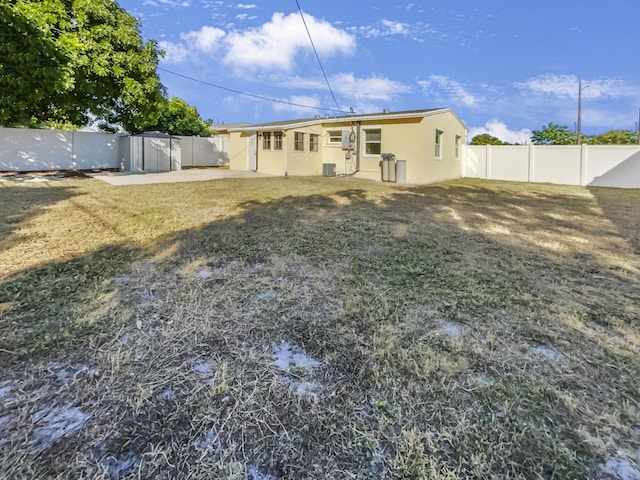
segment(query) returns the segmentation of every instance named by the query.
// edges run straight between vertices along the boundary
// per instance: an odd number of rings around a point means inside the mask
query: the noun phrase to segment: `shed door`
[[[257,171],[257,135],[255,133],[247,137],[247,169],[253,171]]]
[[[144,172],[165,172],[170,171],[170,143],[169,139],[157,138],[144,138]]]

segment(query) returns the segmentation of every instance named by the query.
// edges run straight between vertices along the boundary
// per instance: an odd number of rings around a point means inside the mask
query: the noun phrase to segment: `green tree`
[[[470,143],[472,145],[508,145],[508,143],[502,141],[496,137],[492,136],[487,133],[483,133],[473,137]]]
[[[533,144],[540,145],[570,145],[576,143],[576,133],[569,131],[568,126],[561,126],[553,123],[549,123],[540,130],[533,130],[531,138]]]
[[[83,126],[95,119],[102,120],[106,126],[121,125],[126,131],[137,132],[140,126],[157,120],[164,91],[156,71],[159,52],[154,42],[142,42],[138,21],[112,0],[15,0],[9,7],[3,2],[0,12],[0,78],[3,82],[2,102],[0,106],[0,123],[4,125],[30,125],[49,122],[57,122]],[[4,85],[13,86],[5,91]]]
[[[29,126],[47,119],[49,99],[60,92],[70,88],[73,83],[67,59],[53,37],[7,3],[0,3],[0,125],[20,125]]]
[[[638,144],[638,137],[637,133],[629,130],[611,130],[601,134],[590,136],[587,143],[596,144],[620,144],[618,145],[634,144]]]
[[[147,124],[144,130],[155,130],[175,135],[197,135],[203,137],[208,137],[212,135],[212,120],[203,120],[198,113],[197,109],[189,105],[183,100],[175,96],[161,104],[159,111],[159,115],[157,122]]]

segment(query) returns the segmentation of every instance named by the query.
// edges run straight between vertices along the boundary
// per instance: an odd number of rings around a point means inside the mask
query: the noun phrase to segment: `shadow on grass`
[[[640,255],[640,207],[640,189],[623,189],[596,187],[589,187],[589,192],[594,196],[605,215],[616,227],[619,233],[627,239],[635,250],[636,254]]]
[[[30,186],[15,186],[5,187],[0,184],[0,203],[2,210],[2,215],[0,215],[0,248],[8,248],[7,242],[10,242],[10,235],[18,228],[26,223],[31,218],[36,216],[49,206],[56,203],[79,195],[74,187],[69,187],[51,182],[54,185],[38,188],[36,196]]]
[[[546,188],[522,190],[466,184],[447,184],[420,188],[344,189],[324,195],[289,196],[268,201],[254,200],[236,206],[238,213],[205,226],[162,237],[150,248],[136,248],[115,244],[66,262],[45,264],[0,283],[0,302],[10,305],[0,314],[1,361],[51,358],[105,343],[132,317],[116,317],[109,309],[94,322],[83,321],[113,290],[113,280],[129,271],[132,262],[171,250],[162,271],[186,271],[193,264],[208,268],[205,279],[174,277],[176,294],[161,315],[170,319],[179,310],[206,306],[193,317],[212,326],[204,334],[183,332],[175,344],[153,348],[169,362],[197,352],[201,356],[223,354],[235,394],[203,396],[200,422],[224,423],[229,443],[242,443],[242,460],[264,465],[267,472],[289,478],[332,465],[370,477],[383,478],[384,469],[395,472],[393,478],[427,478],[431,471],[450,471],[466,477],[488,477],[510,472],[514,478],[587,478],[589,459],[603,453],[589,447],[576,431],[596,432],[610,413],[632,425],[637,420],[618,405],[640,394],[626,379],[640,374],[638,359],[607,341],[624,331],[637,336],[638,282],[594,252],[606,238],[595,200]],[[324,378],[334,391],[327,404],[282,408],[273,398],[288,392],[270,378],[263,386],[254,378],[233,378],[233,363],[241,361],[240,349],[286,339],[327,364]],[[171,449],[193,439],[192,432],[175,433],[164,449],[174,477],[188,473],[183,451]],[[446,320],[472,330],[465,342],[434,334]],[[226,403],[257,397],[260,408],[238,408],[238,417],[216,416],[214,407],[226,412]],[[534,347],[556,349],[570,361],[556,364],[535,358]],[[490,375],[494,386],[468,385],[470,375]],[[57,465],[61,472],[74,462],[63,455]],[[142,453],[150,438],[135,439]],[[624,439],[629,431],[607,425]],[[181,432],[184,426],[168,425],[166,432]],[[589,332],[598,327],[602,334],[595,339]],[[237,372],[256,367],[252,364],[238,366]],[[144,471],[150,477],[164,472]]]
[[[164,245],[173,243],[179,247],[170,260],[176,267],[197,259],[213,264],[221,261],[268,262],[271,256],[301,258],[330,272],[334,266],[346,267],[351,281],[377,284],[391,288],[395,296],[390,301],[398,309],[411,302],[427,302],[465,318],[489,314],[512,302],[519,305],[563,304],[567,291],[572,290],[580,314],[587,316],[596,308],[607,325],[610,319],[631,322],[638,312],[633,306],[636,283],[621,275],[622,295],[619,302],[601,301],[592,293],[602,286],[602,271],[615,280],[619,272],[590,253],[591,248],[573,244],[567,235],[610,238],[599,230],[593,201],[586,197],[536,192],[535,188],[520,192],[470,185],[445,185],[409,188],[379,197],[361,189],[339,190],[329,195],[290,196],[268,201],[255,200],[238,205],[238,215],[198,228],[160,238],[152,248],[128,247],[118,243],[66,262],[46,264],[5,280],[0,286],[1,317],[4,333],[1,348],[24,357],[36,353],[54,353],[58,347],[73,346],[72,338],[92,334],[92,325],[66,328],[76,323],[77,311],[86,306],[87,299],[101,292],[101,283],[127,271],[133,260],[153,255]],[[72,190],[55,187],[25,206],[17,198],[11,218],[25,218],[47,203],[74,195]],[[530,243],[522,238],[540,231],[553,237],[552,247]],[[358,295],[366,310],[367,292],[361,290]],[[504,229],[492,234],[497,223]],[[576,214],[588,221],[575,221]],[[598,189],[601,201],[606,192]]]
[[[88,254],[63,262],[45,264],[9,278],[0,283],[0,335],[0,362],[5,364],[26,359],[36,359],[59,356],[72,349],[83,349],[90,345],[95,346],[113,337],[113,333],[122,325],[122,320],[105,315],[90,321],[88,317],[92,309],[99,309],[107,290],[103,283],[129,270],[132,262],[146,253],[139,249],[116,245],[110,245]]]

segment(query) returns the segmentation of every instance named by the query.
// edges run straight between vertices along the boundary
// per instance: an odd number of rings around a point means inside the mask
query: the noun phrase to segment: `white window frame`
[[[327,132],[327,143],[333,145],[342,144],[342,131],[340,130],[330,130],[328,131]]]
[[[364,156],[374,157],[375,156],[380,156],[382,152],[382,147],[381,149],[382,141],[382,128],[369,128],[364,130]],[[368,147],[370,144],[373,145],[377,144],[379,152],[377,153],[368,153]],[[369,134],[374,132],[379,134],[380,138],[379,140],[368,140],[367,138]]]
[[[317,134],[311,133],[309,136],[309,151],[312,152],[318,152],[319,150],[319,135]]]
[[[294,132],[294,151],[304,152],[304,137],[305,136],[304,132]]]
[[[455,159],[458,160],[460,159],[461,141],[461,137],[460,135],[456,135],[455,138]]]
[[[263,143],[262,146],[263,150],[271,150],[272,146],[272,137],[271,132],[263,132],[262,135],[263,139]]]
[[[273,149],[279,151],[283,150],[284,135],[284,131],[275,131],[274,134]]]
[[[436,160],[437,159],[442,159],[443,157],[443,146],[442,137],[444,133],[442,130],[436,129],[435,134],[435,149],[434,151]]]

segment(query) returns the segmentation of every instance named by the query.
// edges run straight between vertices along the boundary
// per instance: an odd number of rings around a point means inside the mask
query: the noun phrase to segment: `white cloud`
[[[290,71],[294,63],[294,59],[299,52],[311,50],[311,46],[304,26],[298,14],[291,14],[286,16],[282,13],[274,13],[270,21],[258,27],[241,31],[235,31],[228,34],[226,38],[227,54],[224,59],[225,63],[233,66],[238,70],[263,70],[275,69],[285,72]],[[316,19],[310,15],[306,15],[306,22],[311,33],[318,53],[325,58],[338,54],[352,54],[355,48],[355,40],[351,35],[342,30],[336,28],[326,21]]]
[[[505,123],[497,119],[492,119],[487,122],[481,127],[474,127],[469,129],[469,140],[478,135],[486,133],[499,139],[504,142],[515,144],[526,144],[530,143],[531,130],[525,128],[515,131],[509,129]]]
[[[189,52],[182,44],[178,44],[165,41],[159,41],[158,46],[165,52],[165,56],[162,61],[166,63],[173,64],[178,64],[183,62],[189,56]]]
[[[417,81],[418,85],[421,87],[425,94],[435,96],[436,101],[445,101],[455,106],[476,107],[483,99],[474,95],[470,92],[460,83],[448,77],[440,75],[432,75],[427,79]]]
[[[203,26],[200,30],[183,33],[180,36],[187,44],[190,49],[196,49],[202,52],[211,53],[217,49],[220,45],[221,41],[226,34],[223,30],[209,26]]]
[[[296,56],[303,52],[308,52],[312,50],[306,30],[298,14],[291,14],[286,16],[282,13],[275,13],[269,22],[253,28],[227,31],[211,26],[204,26],[199,30],[182,33],[179,42],[172,43],[165,41],[161,46],[168,54],[165,62],[176,63],[183,61],[189,52],[216,54],[221,50],[225,52],[222,61],[233,68],[237,74],[254,73],[259,70],[281,73],[288,73],[293,68]],[[325,59],[338,54],[350,55],[355,51],[355,40],[353,36],[323,20],[319,20],[310,15],[305,15],[306,22],[313,36],[317,52]],[[245,20],[244,14],[239,14],[237,18]],[[244,5],[245,10],[251,6]]]
[[[332,76],[330,82],[334,90],[347,97],[355,99],[365,99],[369,101],[376,100],[390,100],[394,95],[409,92],[410,88],[406,85],[396,81],[380,76],[373,76],[366,78],[356,78],[353,73],[343,73]]]
[[[404,35],[408,34],[409,27],[406,23],[399,22],[383,19],[381,22],[385,28],[387,33],[393,35]]]
[[[235,18],[238,20],[254,20],[259,17],[254,15],[252,16],[246,13],[237,14]]]
[[[191,0],[174,1],[176,0],[144,0],[143,5],[147,6],[151,6],[158,7],[162,5],[172,7],[191,7]]]
[[[301,95],[295,95],[283,100],[296,105],[292,105],[281,103],[274,103],[274,109],[279,112],[287,111],[297,115],[310,116],[314,114],[313,110],[305,107],[320,107],[321,103],[319,98],[315,96]]]
[[[387,102],[397,95],[410,92],[410,87],[402,83],[380,76],[373,76],[361,78],[356,77],[353,73],[343,73],[330,76],[329,81],[340,102],[349,106],[354,107],[358,113],[368,113],[383,110],[377,102]],[[312,78],[296,76],[288,79],[276,81],[280,87],[313,90],[319,90],[327,92],[326,82],[321,78]],[[276,79],[272,79],[275,84]]]
[[[570,75],[544,74],[515,84],[515,86],[525,94],[545,96],[553,96],[562,99],[571,99],[578,100],[579,82],[578,76]],[[637,91],[625,82],[621,80],[613,78],[595,78],[593,79],[583,79],[583,99],[617,98],[636,95]]]
[[[352,33],[357,34],[365,38],[369,38],[374,39],[380,37],[388,37],[394,35],[411,36],[411,28],[409,24],[385,19],[381,19],[377,24],[355,27],[350,27],[349,29]]]
[[[239,3],[237,6],[238,9],[253,9],[257,8],[257,5],[253,4],[245,4]]]

